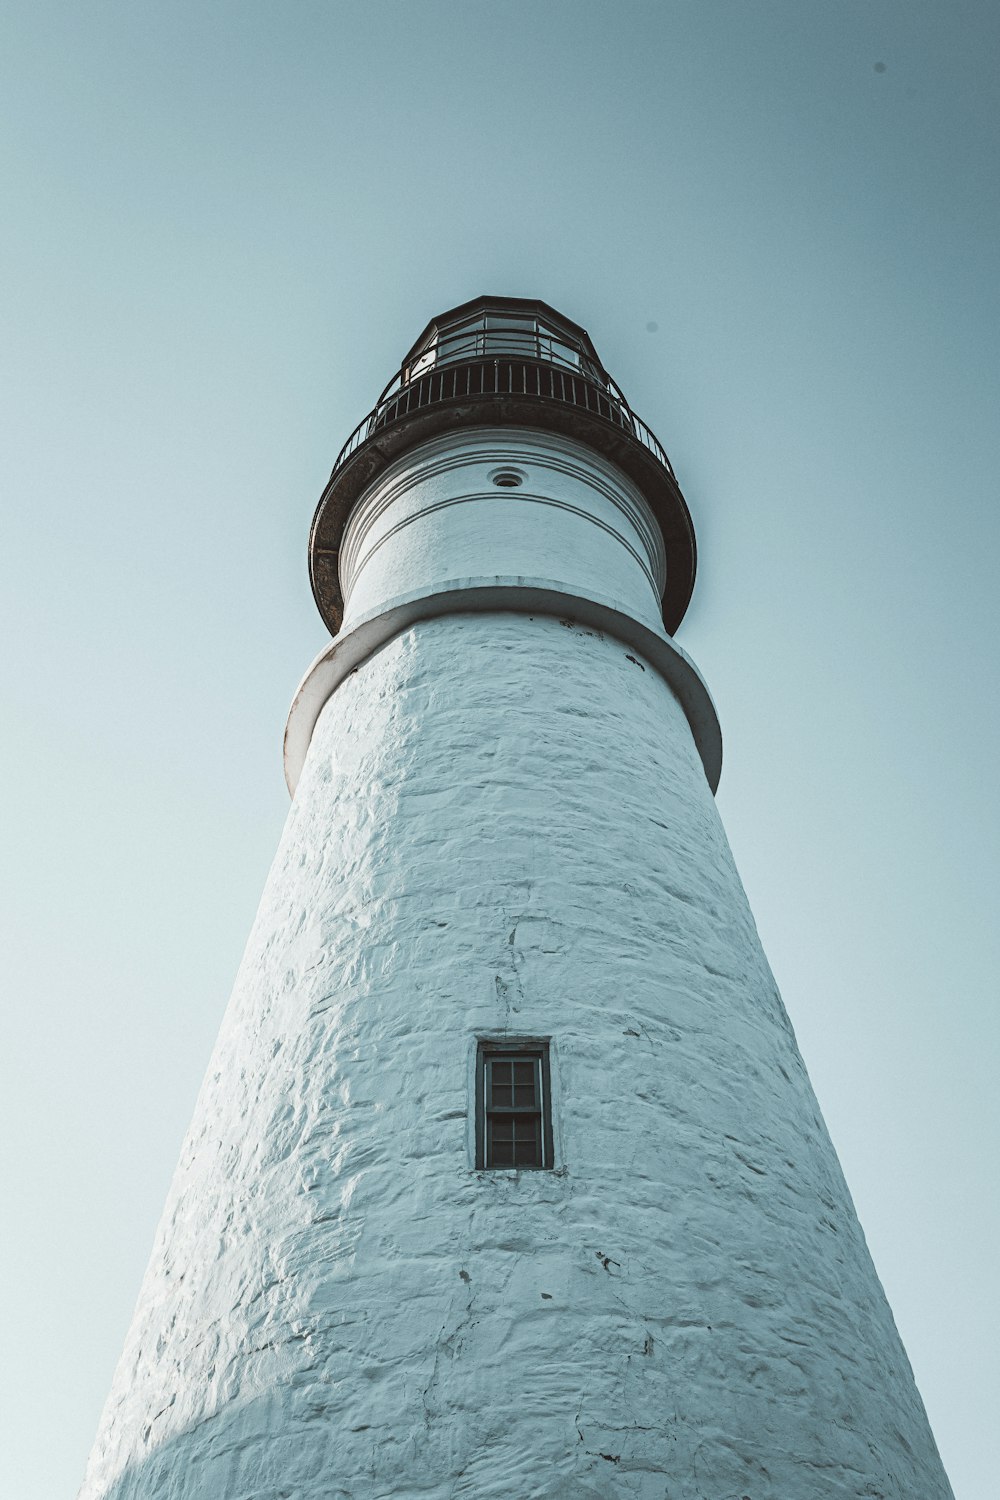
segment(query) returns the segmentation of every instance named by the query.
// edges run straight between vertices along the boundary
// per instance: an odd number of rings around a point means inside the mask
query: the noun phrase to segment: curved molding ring
[[[340,683],[381,646],[419,621],[452,614],[513,613],[553,616],[591,626],[636,649],[662,676],[680,703],[689,724],[710,788],[715,794],[721,777],[722,741],[720,725],[710,693],[693,662],[680,647],[607,600],[579,595],[548,579],[494,577],[451,580],[432,592],[400,596],[352,623],[315,659],[297,690],[289,712],[284,739],[284,770],[289,792],[294,795],[320,713]]]

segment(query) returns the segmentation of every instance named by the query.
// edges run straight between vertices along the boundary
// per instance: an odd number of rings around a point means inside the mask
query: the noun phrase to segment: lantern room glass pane
[[[584,368],[581,351],[569,334],[532,316],[499,311],[484,310],[471,318],[438,327],[423,350],[413,360],[404,378],[410,380],[436,366],[479,357],[502,356],[548,360],[576,371]],[[587,362],[587,373],[596,374]]]

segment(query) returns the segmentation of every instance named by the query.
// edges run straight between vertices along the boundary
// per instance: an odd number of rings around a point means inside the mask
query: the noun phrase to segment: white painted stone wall
[[[662,538],[649,507],[631,480],[596,452],[570,439],[527,429],[470,428],[429,441],[391,465],[356,503],[346,529],[340,556],[340,576],[345,599],[345,632],[355,619],[395,596],[416,591],[432,592],[448,580],[471,577],[541,577],[569,584],[578,594],[611,597],[636,618],[662,630],[660,607],[667,567]],[[519,488],[498,488],[492,476],[511,469],[523,477]]]
[[[754,926],[684,713],[659,672],[614,637],[553,618],[501,612],[425,619],[386,643],[341,683],[321,715],[173,1185],[82,1493],[83,1500],[587,1500],[946,1500],[951,1495],[908,1366]],[[474,1167],[472,1070],[476,1038],[507,1035],[552,1037],[555,1171],[477,1173]]]

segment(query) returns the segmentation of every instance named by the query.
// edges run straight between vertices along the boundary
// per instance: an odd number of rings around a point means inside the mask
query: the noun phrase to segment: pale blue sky
[[[325,637],[305,580],[307,524],[336,452],[431,314],[483,291],[545,298],[589,329],[605,362],[670,452],[699,530],[700,582],[680,637],[715,694],[727,746],[720,805],[752,904],[960,1500],[992,1497],[1000,1468],[996,1286],[998,993],[997,401],[999,9],[985,0],[659,0],[658,4],[524,3],[60,3],[10,5],[0,55],[4,582],[3,738],[4,1212],[0,1490],[17,1500],[72,1496],[79,1483],[174,1163],[287,807],[279,749],[290,694]]]

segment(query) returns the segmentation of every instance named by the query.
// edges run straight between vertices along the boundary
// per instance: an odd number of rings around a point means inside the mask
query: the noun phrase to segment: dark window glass
[[[479,1046],[477,1060],[477,1165],[480,1169],[503,1168],[546,1168],[552,1165],[551,1115],[549,1101],[548,1042],[505,1044],[482,1041]]]

